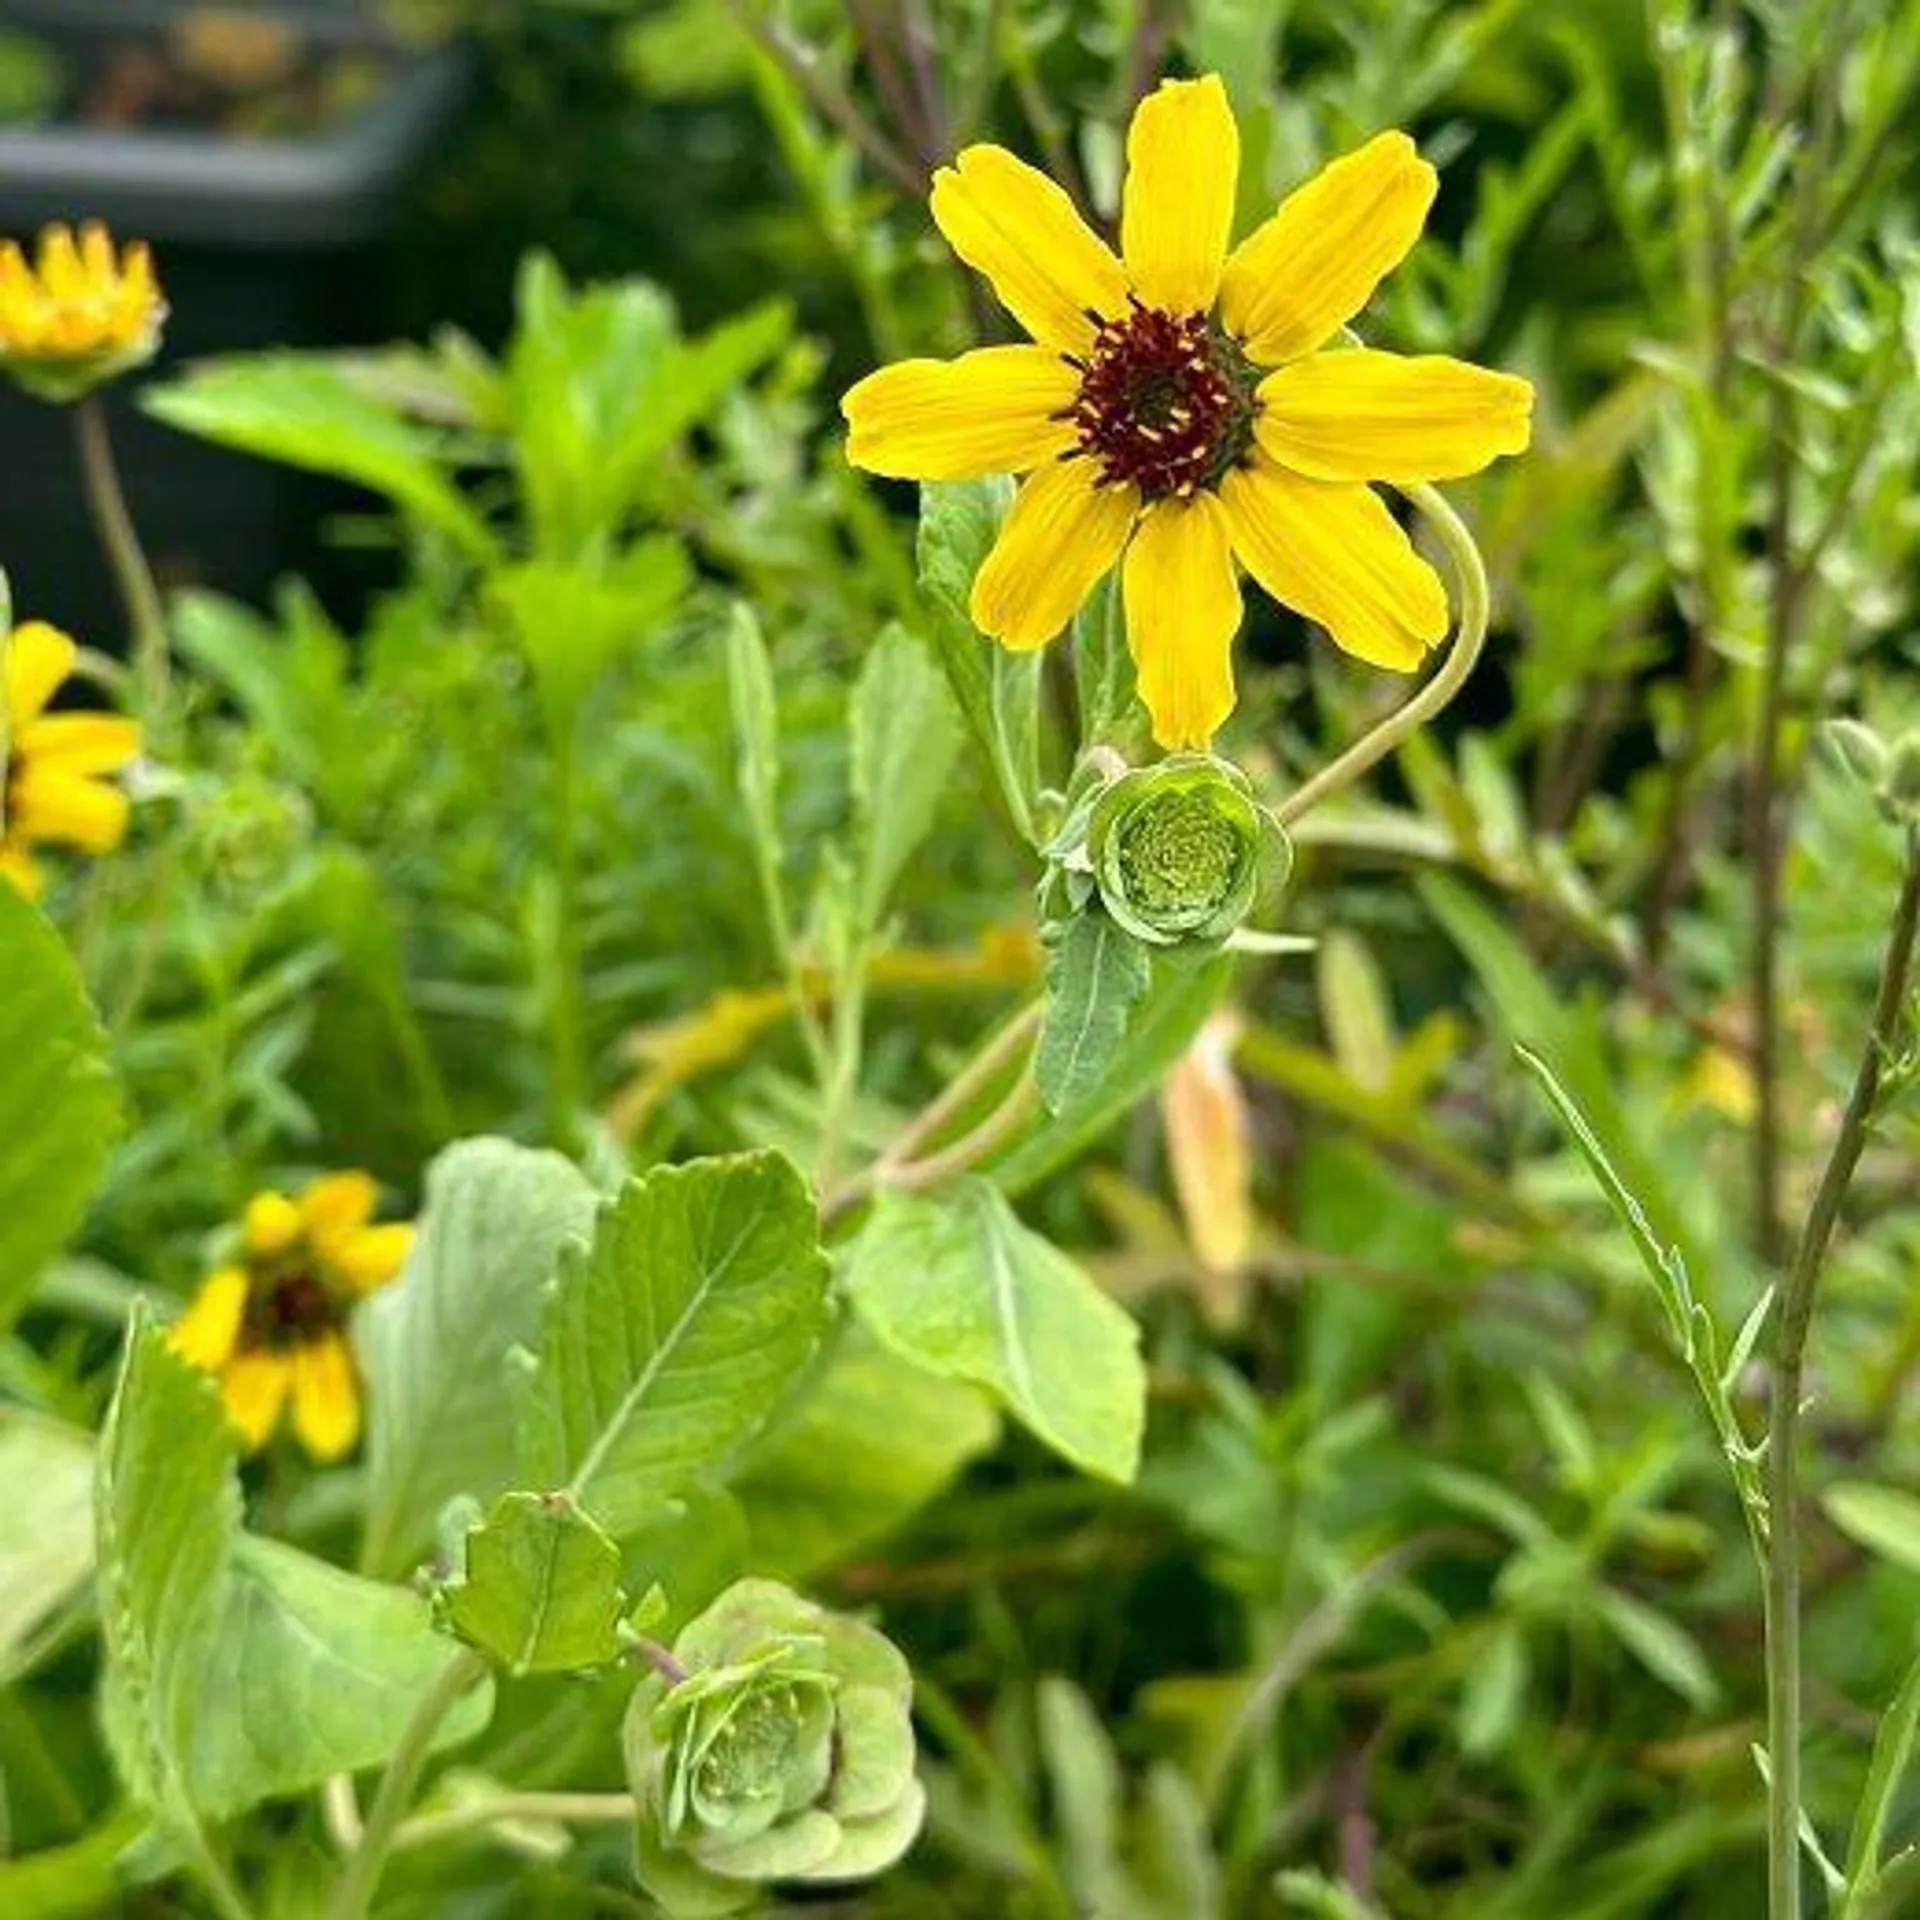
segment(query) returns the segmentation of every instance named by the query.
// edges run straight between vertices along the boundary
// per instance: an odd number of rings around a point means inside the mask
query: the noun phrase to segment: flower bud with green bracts
[[[768,1882],[841,1883],[869,1878],[895,1863],[918,1837],[926,1796],[916,1776],[909,1670],[903,1657],[876,1629],[817,1607],[776,1582],[740,1581],[680,1634],[667,1661],[636,1688],[624,1728],[627,1771],[640,1809],[635,1868],[641,1884],[666,1911],[685,1920],[735,1913],[753,1904]]]

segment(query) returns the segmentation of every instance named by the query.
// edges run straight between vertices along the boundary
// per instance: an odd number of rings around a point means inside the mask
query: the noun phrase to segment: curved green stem
[[[1472,672],[1484,647],[1490,611],[1490,594],[1484,566],[1472,535],[1437,489],[1421,483],[1406,489],[1407,497],[1427,516],[1447,551],[1459,593],[1459,610],[1454,636],[1441,668],[1406,702],[1273,809],[1281,826],[1289,826],[1333,795],[1349,787],[1452,701]]]
[[[151,736],[164,733],[171,688],[169,641],[162,598],[127,505],[111,444],[103,401],[97,393],[77,402],[73,410],[87,500],[124,603],[134,643],[135,682],[139,690],[140,716]]]
[[[441,1725],[460,1699],[486,1675],[486,1663],[478,1654],[463,1648],[449,1662],[418,1702],[401,1735],[329,1909],[330,1920],[364,1920]]]

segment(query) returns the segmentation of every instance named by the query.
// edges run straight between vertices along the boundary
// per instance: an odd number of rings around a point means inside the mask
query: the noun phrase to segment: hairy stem
[[[527,1792],[505,1792],[405,1822],[395,1834],[394,1847],[397,1852],[427,1846],[480,1829],[511,1821],[532,1821],[627,1824],[638,1819],[638,1804],[631,1795],[622,1793]]]
[[[441,1725],[454,1706],[486,1675],[486,1662],[474,1651],[463,1649],[456,1653],[418,1702],[401,1735],[329,1909],[329,1920],[364,1920]]]
[[[1472,535],[1436,489],[1424,484],[1408,488],[1407,494],[1431,522],[1449,556],[1459,593],[1459,610],[1453,639],[1442,666],[1413,696],[1273,809],[1281,826],[1289,826],[1329,798],[1353,784],[1452,701],[1470,675],[1485,644],[1490,610],[1489,590],[1485,570]]]
[[[1886,1061],[1896,1042],[1920,925],[1920,830],[1908,829],[1905,876],[1883,962],[1871,1024],[1844,1114],[1801,1233],[1781,1298],[1774,1352],[1767,1463],[1769,1523],[1766,1564],[1766,1668],[1768,1693],[1770,1920],[1799,1920],[1801,1871],[1799,1857],[1801,1702],[1800,1607],[1801,1551],[1798,1522],[1797,1450],[1806,1352],[1818,1286],[1836,1223],[1871,1128]]]

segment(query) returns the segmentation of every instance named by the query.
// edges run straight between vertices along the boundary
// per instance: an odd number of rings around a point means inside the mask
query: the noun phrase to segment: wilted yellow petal
[[[1167,499],[1144,509],[1122,564],[1127,637],[1136,666],[1140,695],[1151,717],[1155,742],[1168,749],[1205,748],[1236,702],[1230,651],[1242,609],[1226,514],[1213,496],[1202,492],[1189,500]]]
[[[1122,216],[1122,257],[1131,286],[1144,303],[1180,314],[1207,311],[1214,303],[1227,251],[1239,171],[1239,136],[1225,90],[1216,76],[1193,80],[1168,80],[1139,103],[1129,128]]]
[[[996,145],[975,145],[962,150],[952,167],[937,171],[930,201],[934,219],[958,256],[988,279],[1001,302],[1036,341],[1077,351],[1090,343],[1096,323],[1088,313],[1110,317],[1125,311],[1127,280],[1118,258],[1085,224],[1068,195],[1047,176]]]
[[[1163,1085],[1162,1108],[1171,1169],[1184,1223],[1197,1260],[1210,1273],[1227,1275],[1242,1268],[1251,1254],[1254,1236],[1251,1131],[1247,1102],[1231,1058],[1242,1027],[1231,1011],[1212,1015]]]
[[[1276,371],[1261,384],[1254,434],[1272,460],[1294,472],[1329,481],[1381,480],[1402,484],[1462,477],[1479,471],[1497,456],[1522,452],[1529,440],[1533,389],[1526,380],[1443,356],[1406,357],[1369,350],[1319,352]]]
[[[1323,626],[1344,650],[1372,664],[1397,671],[1413,671],[1448,630],[1449,610],[1445,588],[1431,566],[1417,554],[1381,499],[1364,485],[1327,483],[1295,476],[1258,459],[1226,475],[1219,494],[1230,519],[1234,551],[1260,585],[1278,601]]]
[[[951,361],[913,359],[880,369],[857,383],[841,400],[848,426],[847,459],[864,470],[910,480],[951,480],[1025,471],[1076,445],[1078,427],[1062,416],[1075,399],[1080,375],[1055,352],[1040,346],[1015,345],[982,348]]]
[[[981,630],[1009,647],[1024,650],[1043,645],[1061,631],[1098,580],[1119,556],[1138,506],[1138,493],[1129,486],[1096,486],[1092,463],[1076,459],[1052,463],[1027,477],[994,546],[976,576],[971,593],[971,617]]]
[[[1437,188],[1437,176],[1404,134],[1389,131],[1329,165],[1284,200],[1275,213],[1231,253],[1221,277],[1221,316],[1257,363],[1276,366],[1319,348],[1363,308],[1380,280],[1402,260],[1417,241]]]

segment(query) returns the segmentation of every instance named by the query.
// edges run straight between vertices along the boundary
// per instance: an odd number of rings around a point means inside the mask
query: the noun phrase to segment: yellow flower
[[[227,1410],[253,1450],[265,1445],[291,1400],[293,1430],[310,1455],[323,1462],[341,1458],[355,1445],[360,1429],[359,1386],[345,1330],[355,1300],[395,1279],[407,1257],[415,1230],[407,1224],[372,1224],[377,1185],[365,1172],[345,1172],[322,1177],[293,1199],[272,1190],[256,1195],[245,1210],[236,1257],[211,1274],[169,1336],[174,1348],[192,1363],[218,1376]]]
[[[0,641],[4,661],[5,713],[0,733],[0,878],[34,898],[43,881],[30,850],[38,843],[65,844],[96,855],[113,849],[124,837],[130,809],[125,794],[103,777],[125,767],[139,753],[140,733],[134,721],[100,713],[46,713],[47,704],[72,671],[77,649],[69,637],[43,622],[28,622]]]
[[[1438,182],[1405,135],[1388,132],[1322,170],[1229,253],[1239,160],[1237,128],[1218,79],[1167,82],[1140,104],[1129,130],[1119,256],[1087,228],[1060,187],[997,145],[970,146],[933,181],[932,216],[959,257],[982,274],[1037,344],[984,347],[952,361],[908,360],[864,378],[843,400],[852,463],[892,477],[946,481],[1008,471],[1030,475],[972,589],[972,615],[979,628],[1013,649],[1050,641],[1116,560],[1140,691],[1164,748],[1203,748],[1235,704],[1230,649],[1242,608],[1235,558],[1271,596],[1325,627],[1350,654],[1391,670],[1413,671],[1450,624],[1446,590],[1370,487],[1463,477],[1528,443],[1532,392],[1526,381],[1440,356],[1408,357],[1342,346],[1342,330],[1417,241]]]
[[[0,245],[0,365],[32,393],[49,400],[70,401],[149,359],[157,349],[166,312],[147,246],[136,241],[118,256],[106,227],[91,221],[76,234],[66,225],[51,225],[42,232],[33,264],[14,241]]]

